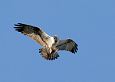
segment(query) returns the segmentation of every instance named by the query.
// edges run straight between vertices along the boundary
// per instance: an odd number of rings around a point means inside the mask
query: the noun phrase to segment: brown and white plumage
[[[39,48],[39,53],[41,53],[42,57],[43,57],[48,60],[54,60],[58,58],[59,56],[57,52],[60,50],[64,50],[69,51],[73,53],[76,53],[78,49],[78,45],[72,40],[71,39],[63,40],[58,40],[60,39],[56,36],[50,36],[38,27],[30,25],[19,23],[14,25],[16,26],[14,27],[16,31],[21,32],[23,34],[28,36],[34,40],[42,46],[44,47],[40,49]]]
[[[69,51],[75,54],[76,53],[78,49],[78,45],[71,39],[66,39],[68,40],[60,40],[56,47],[59,49],[57,50],[64,50]]]

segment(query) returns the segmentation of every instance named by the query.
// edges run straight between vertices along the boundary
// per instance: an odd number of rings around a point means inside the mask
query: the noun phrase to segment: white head
[[[59,37],[58,39],[57,35],[54,35],[53,37],[55,41],[56,44],[59,40]]]

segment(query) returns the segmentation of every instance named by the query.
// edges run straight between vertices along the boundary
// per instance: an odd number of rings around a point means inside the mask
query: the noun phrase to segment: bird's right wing
[[[60,40],[56,47],[57,47],[58,50],[64,50],[69,51],[73,53],[76,53],[78,49],[78,45],[71,39],[66,39],[68,40]]]
[[[43,46],[48,45],[46,43],[46,39],[50,37],[50,36],[43,31],[39,28],[34,26],[29,25],[20,23],[14,25],[16,26],[14,27],[16,31],[21,32],[23,34],[28,36],[34,40],[38,43]]]

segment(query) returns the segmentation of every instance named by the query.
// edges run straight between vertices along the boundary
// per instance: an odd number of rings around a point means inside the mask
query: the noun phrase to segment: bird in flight
[[[78,46],[77,43],[76,43],[71,39],[61,40],[56,36],[51,36],[49,35],[40,28],[35,26],[30,25],[21,23],[19,23],[15,24],[15,27],[14,27],[16,31],[20,32],[25,35],[36,41],[36,42],[42,46],[43,46],[43,47],[39,49],[39,53],[43,56],[42,57],[48,60],[54,60],[58,58],[59,56],[58,51],[62,50],[69,51],[75,54],[78,50]]]

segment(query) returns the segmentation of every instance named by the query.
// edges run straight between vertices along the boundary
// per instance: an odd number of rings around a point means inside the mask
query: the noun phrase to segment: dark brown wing
[[[68,40],[60,40],[56,47],[57,47],[58,50],[64,50],[69,51],[73,53],[76,53],[78,49],[78,45],[71,39],[66,39]]]
[[[28,36],[34,40],[41,45],[44,46],[46,45],[45,38],[48,38],[50,36],[44,32],[39,28],[34,26],[29,25],[20,23],[19,23],[14,25],[16,26],[14,27],[16,31],[21,32],[23,34]]]

